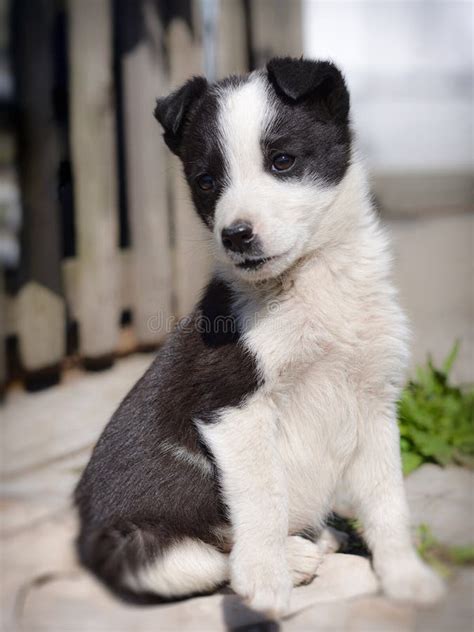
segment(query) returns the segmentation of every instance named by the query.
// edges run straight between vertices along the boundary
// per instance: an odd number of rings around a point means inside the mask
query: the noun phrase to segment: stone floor
[[[402,305],[406,311],[412,331],[411,352],[414,365],[425,363],[427,351],[432,353],[436,363],[441,363],[457,339],[461,342],[460,354],[453,369],[453,381],[459,383],[472,384],[474,380],[474,300],[473,289],[474,267],[474,212],[460,215],[404,217],[393,218],[385,221],[392,239],[395,259],[394,271]]]
[[[391,602],[378,593],[378,584],[367,560],[361,557],[336,553],[328,556],[312,584],[296,589],[293,594],[291,614],[280,625],[262,622],[262,618],[248,609],[230,591],[177,604],[142,609],[124,605],[116,601],[76,564],[72,544],[76,526],[70,500],[71,491],[100,431],[118,402],[150,362],[150,355],[135,355],[118,362],[112,370],[99,374],[87,374],[71,370],[58,387],[32,395],[15,388],[9,392],[1,420],[3,476],[1,502],[2,509],[1,532],[2,630],[32,632],[138,632],[256,630],[291,632],[321,631],[380,632],[467,632],[473,628],[474,571],[470,568],[458,569],[451,576],[446,601],[432,609],[420,610]],[[472,544],[474,530],[473,473],[457,468],[442,469],[425,465],[408,479],[407,485],[414,525],[429,523],[435,536],[445,543]]]

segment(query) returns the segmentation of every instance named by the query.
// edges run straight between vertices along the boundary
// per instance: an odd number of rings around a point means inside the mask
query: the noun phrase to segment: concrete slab
[[[474,382],[474,213],[451,216],[403,218],[386,221],[393,238],[395,258],[394,271],[402,302],[410,319],[413,331],[412,344],[413,365],[424,364],[428,353],[432,353],[436,362],[440,363],[448,354],[457,338],[462,342],[458,360],[453,371],[453,380],[471,384]]]
[[[230,591],[173,605],[137,609],[118,602],[76,563],[74,549],[76,522],[70,503],[72,489],[89,455],[92,445],[116,405],[152,360],[149,356],[133,356],[120,361],[110,371],[95,375],[73,372],[57,387],[36,395],[14,392],[9,395],[1,424],[9,439],[3,445],[3,465],[1,539],[1,629],[28,632],[151,632],[235,630],[261,623],[262,617],[246,608]],[[392,603],[377,593],[378,583],[366,559],[349,555],[333,554],[326,558],[315,581],[294,591],[290,616],[278,626],[266,623],[264,629],[274,632],[341,631],[360,632],[444,632],[447,628],[462,632],[469,630],[474,617],[471,597],[474,579],[473,568],[465,568],[454,575],[446,602],[429,611],[419,611],[409,606]],[[407,481],[415,527],[421,522],[432,524],[434,532],[449,543],[469,539],[466,527],[471,510],[468,497],[473,474],[459,468],[443,469],[425,465]]]
[[[411,517],[413,525],[428,524],[434,537],[443,544],[454,546],[468,546],[473,544],[474,540],[474,472],[467,469],[453,466],[444,468],[431,464],[425,464],[409,476],[406,483],[407,493],[411,511]]]
[[[136,354],[120,361],[110,370],[99,373],[85,373],[79,370],[66,371],[61,385],[33,394],[26,393],[20,388],[11,389],[8,393],[2,415],[2,469],[6,479],[34,471],[45,464],[76,454],[80,451],[91,447],[103,427],[123,397],[152,361],[152,356],[148,354]]]

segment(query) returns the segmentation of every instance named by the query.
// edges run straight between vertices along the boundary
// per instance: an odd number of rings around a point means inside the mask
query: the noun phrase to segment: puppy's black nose
[[[222,230],[222,242],[225,248],[230,251],[243,253],[248,250],[254,237],[252,225],[246,221],[237,220],[233,223]]]

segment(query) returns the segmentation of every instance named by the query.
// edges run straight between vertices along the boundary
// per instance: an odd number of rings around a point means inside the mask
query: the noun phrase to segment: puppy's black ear
[[[316,61],[286,57],[287,58],[272,58],[267,65],[268,77],[278,94],[291,103],[296,103],[311,99],[313,101],[324,107],[328,116],[340,122],[347,123],[349,112],[349,95],[342,74],[335,65],[327,61]]]
[[[164,129],[164,140],[173,153],[179,155],[179,149],[181,140],[183,125],[192,103],[200,97],[209,85],[204,77],[194,77],[189,80],[181,87],[166,97],[158,99],[154,113],[155,118],[157,119]]]

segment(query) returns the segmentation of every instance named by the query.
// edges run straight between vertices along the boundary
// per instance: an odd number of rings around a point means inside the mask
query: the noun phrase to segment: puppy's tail
[[[77,542],[78,553],[81,563],[98,577],[115,595],[128,602],[141,605],[162,603],[180,600],[198,595],[209,594],[229,580],[229,567],[228,556],[209,544],[195,538],[180,538],[164,546],[157,528],[128,525],[105,529],[87,534],[81,533]]]

